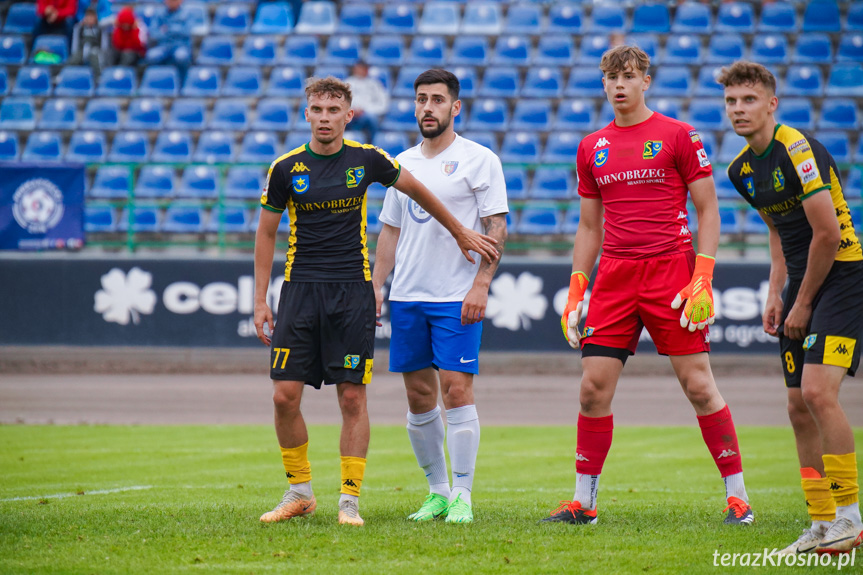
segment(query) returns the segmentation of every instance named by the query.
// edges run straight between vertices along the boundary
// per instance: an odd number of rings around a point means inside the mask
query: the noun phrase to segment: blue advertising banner
[[[0,250],[15,250],[78,249],[83,245],[83,211],[85,170],[83,165],[55,166],[28,164],[0,164]]]
[[[0,345],[77,345],[215,347],[248,347],[262,345],[256,338],[253,317],[254,278],[252,257],[241,259],[102,259],[6,256],[0,260]],[[571,263],[563,259],[543,264],[529,258],[505,258],[491,286],[483,335],[483,349],[501,351],[565,351],[570,349],[562,336],[559,319],[566,302]],[[714,286],[717,320],[709,332],[713,352],[778,353],[777,340],[762,332],[761,315],[767,293],[769,264],[717,263]],[[274,263],[268,302],[275,311],[283,278],[283,263]],[[389,346],[390,327],[386,302],[376,340],[379,350]],[[647,331],[643,331],[638,353],[656,353]]]

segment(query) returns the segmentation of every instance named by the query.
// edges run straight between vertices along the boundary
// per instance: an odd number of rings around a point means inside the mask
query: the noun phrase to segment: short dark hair
[[[635,46],[620,45],[609,49],[603,55],[599,67],[604,75],[613,72],[624,72],[628,64],[634,70],[638,70],[646,75],[650,65],[650,59],[646,52],[640,48]]]
[[[735,62],[729,66],[723,67],[716,79],[717,82],[725,87],[741,85],[753,86],[759,83],[763,84],[770,92],[775,94],[776,90],[776,80],[773,74],[764,66],[754,62],[741,60]]]
[[[416,79],[414,83],[414,91],[416,92],[419,86],[440,83],[445,84],[453,101],[458,100],[460,89],[460,83],[457,77],[452,73],[443,69],[438,68],[428,70],[420,74]]]
[[[321,79],[313,77],[308,79],[305,89],[307,101],[311,95],[315,95],[326,96],[330,98],[344,99],[350,107],[352,101],[352,94],[350,85],[332,76]]]

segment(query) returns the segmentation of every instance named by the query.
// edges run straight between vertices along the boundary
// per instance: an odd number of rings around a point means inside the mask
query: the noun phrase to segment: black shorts
[[[858,341],[863,335],[863,262],[835,262],[813,301],[813,309],[807,336],[803,341],[786,338],[780,325],[779,332],[781,356],[786,385],[790,388],[800,388],[803,363],[831,365],[847,368],[847,373],[853,377],[859,364],[860,348]],[[792,280],[787,287],[782,317],[783,323],[794,303],[800,287],[800,281]]]
[[[271,346],[270,375],[272,380],[302,381],[318,389],[324,384],[352,383],[365,384],[371,382],[373,361],[376,317],[374,292],[371,282],[299,282],[287,281],[283,283]]]

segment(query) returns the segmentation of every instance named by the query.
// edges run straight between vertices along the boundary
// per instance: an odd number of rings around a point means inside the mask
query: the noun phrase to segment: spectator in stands
[[[353,119],[348,126],[348,130],[357,130],[365,132],[368,142],[372,142],[379,126],[379,117],[386,111],[389,104],[389,96],[383,84],[377,79],[369,76],[369,67],[367,63],[361,60],[352,65],[351,75],[346,81],[351,87],[353,98],[352,108],[354,112]]]
[[[120,11],[116,18],[116,23],[111,37],[110,59],[111,65],[134,66],[144,57],[147,51],[146,42],[146,35],[136,18],[132,8],[127,6]]]
[[[97,18],[101,26],[113,22],[112,4],[111,0],[80,0],[77,13],[76,21],[80,22],[84,20],[87,10],[91,9],[95,10]]]
[[[35,39],[40,35],[49,34],[63,35],[67,37],[67,48],[71,43],[74,24],[78,6],[77,0],[37,0],[37,21],[34,28],[31,42],[35,43]]]
[[[101,70],[101,57],[102,30],[99,25],[96,10],[88,7],[81,22],[75,26],[72,47],[72,54],[69,63],[73,65],[80,65],[86,62],[93,68],[94,77],[98,78]]]
[[[148,47],[146,61],[150,64],[170,64],[176,66],[183,77],[191,62],[191,32],[192,22],[187,11],[182,9],[182,0],[163,0],[167,10],[165,14],[157,16],[151,23],[149,34],[149,41],[152,46]]]

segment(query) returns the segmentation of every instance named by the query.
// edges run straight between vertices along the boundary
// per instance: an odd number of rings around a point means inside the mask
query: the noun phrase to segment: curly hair
[[[352,94],[350,85],[332,76],[321,79],[313,77],[308,79],[305,88],[305,92],[307,100],[313,95],[324,96],[336,99],[344,99],[350,107],[352,100]]]
[[[630,64],[633,70],[639,70],[646,75],[650,65],[650,58],[642,49],[635,46],[620,45],[609,49],[603,55],[599,67],[603,74],[607,74],[611,72],[623,72],[626,68]]]
[[[725,87],[741,85],[752,86],[759,83],[765,86],[771,93],[775,93],[776,89],[776,80],[773,74],[763,65],[753,62],[740,60],[735,62],[729,66],[722,68],[720,73],[715,80]]]

